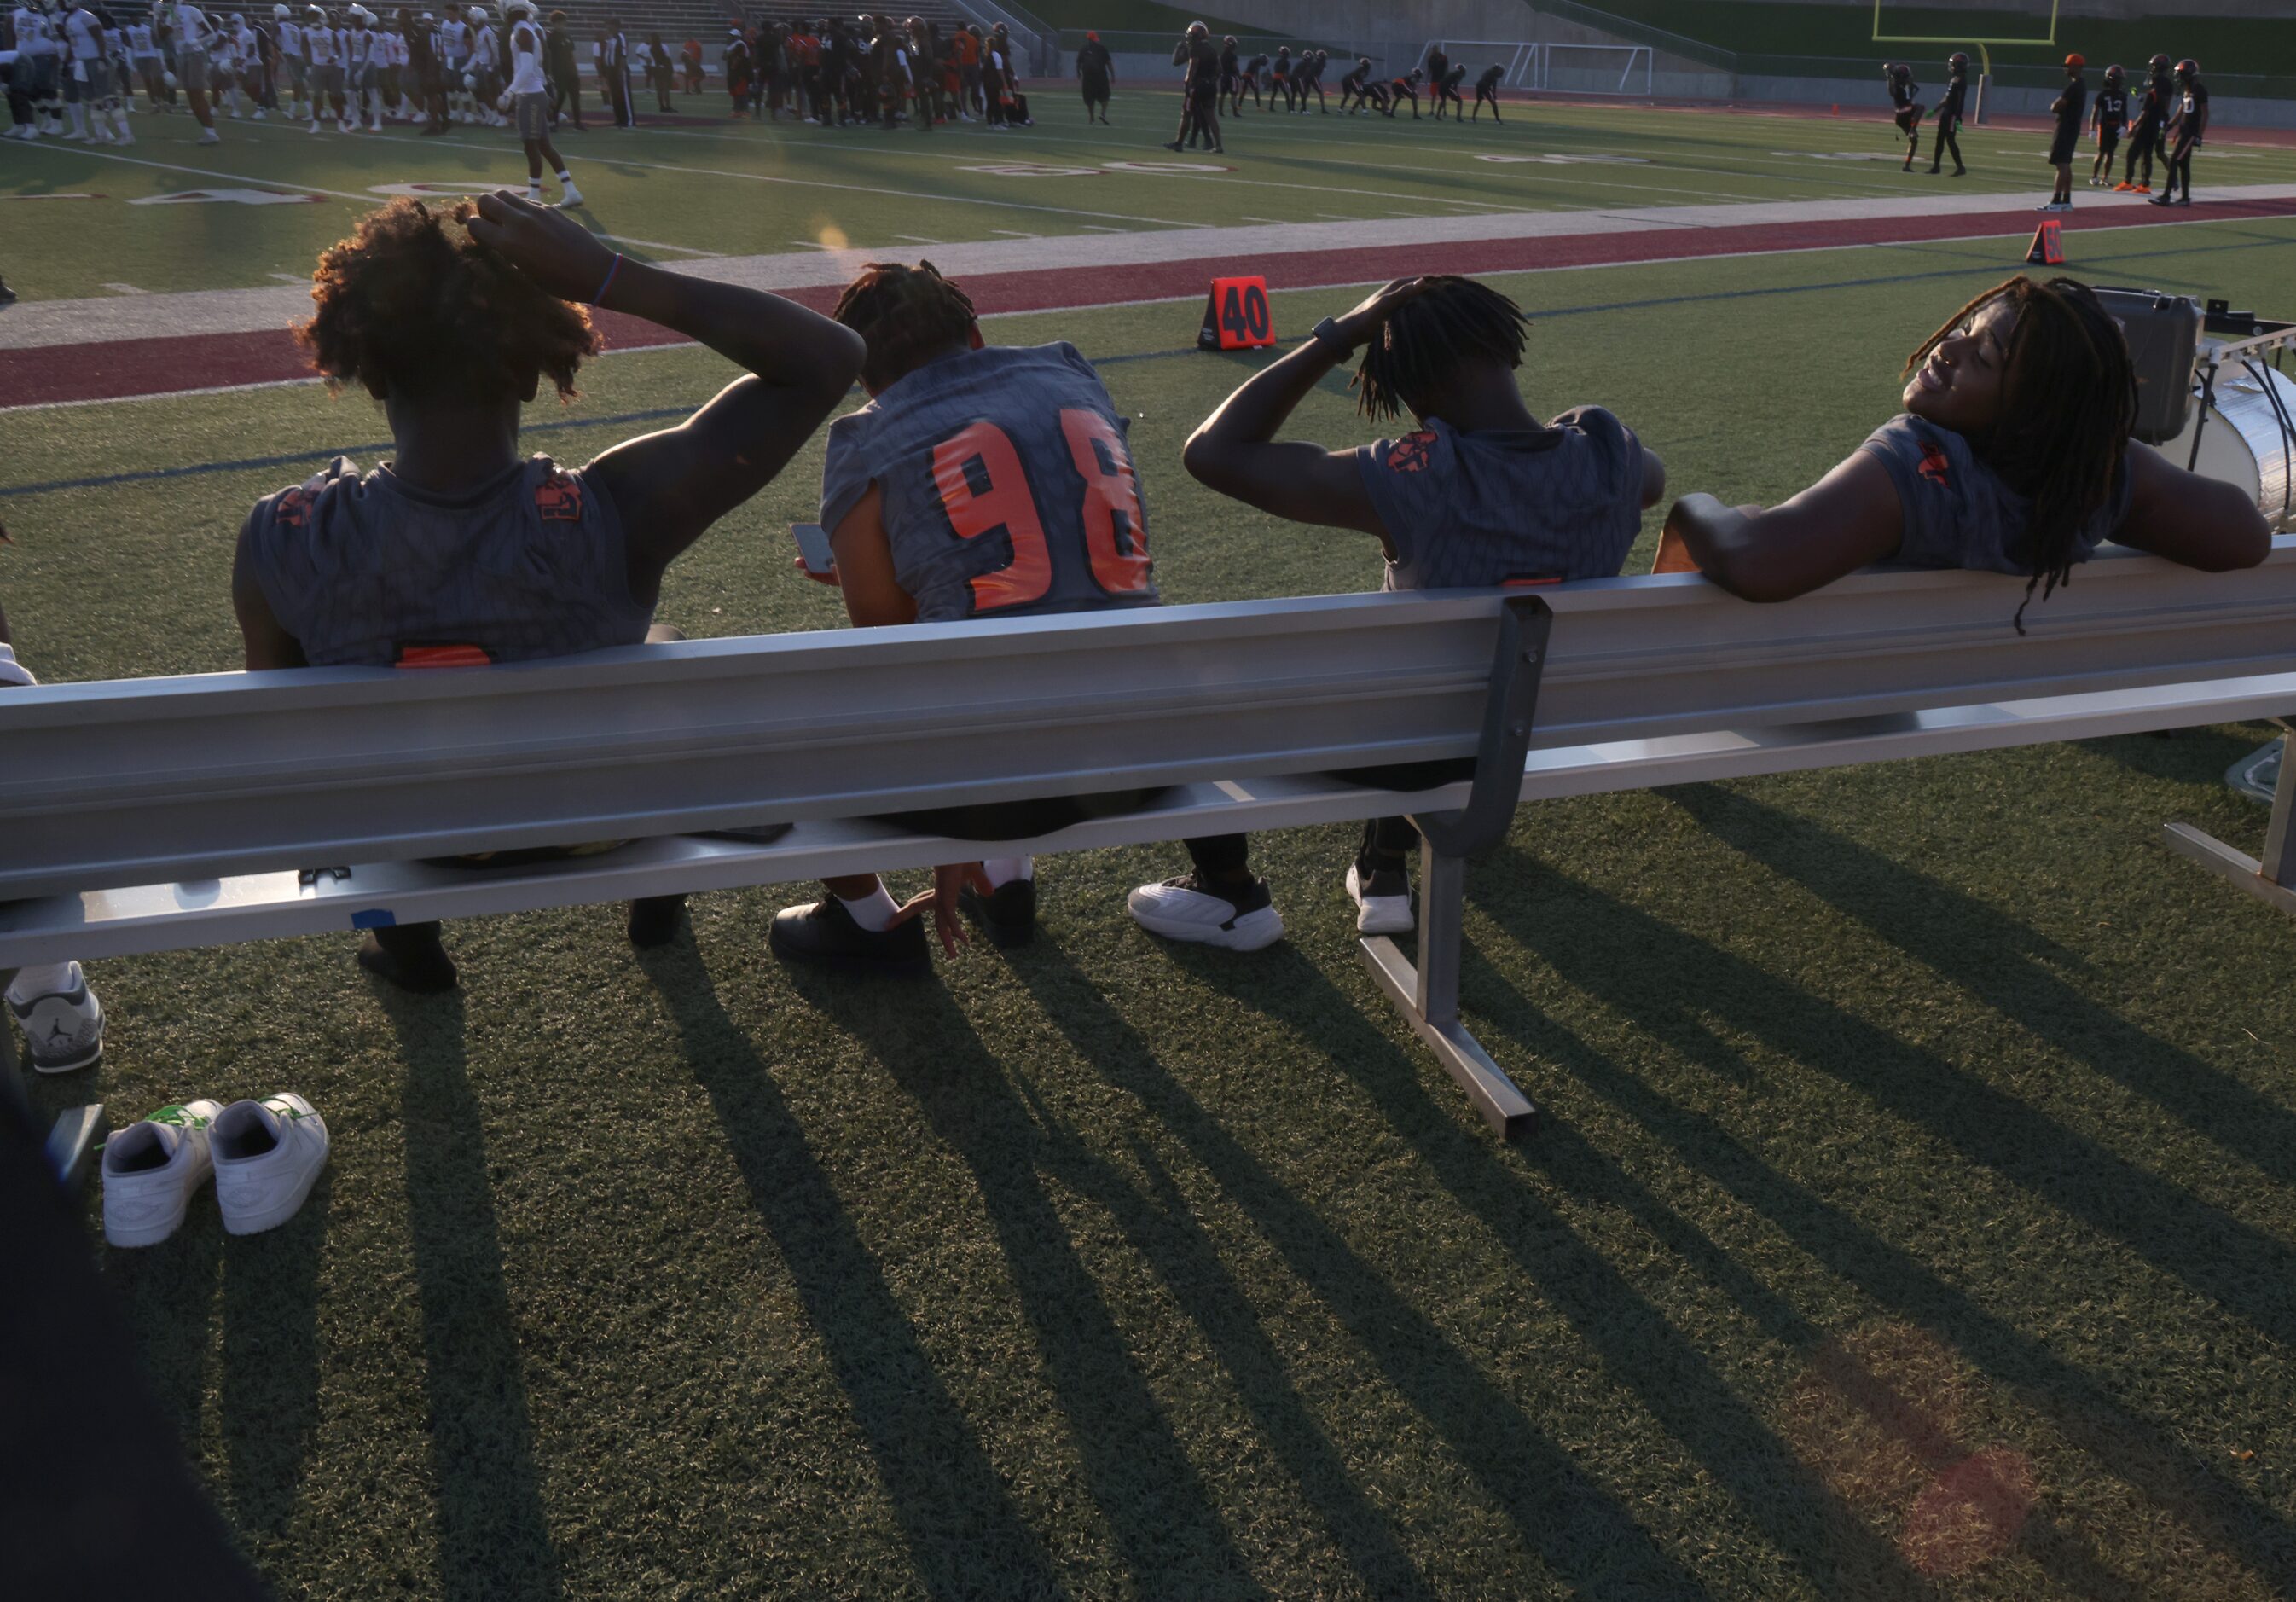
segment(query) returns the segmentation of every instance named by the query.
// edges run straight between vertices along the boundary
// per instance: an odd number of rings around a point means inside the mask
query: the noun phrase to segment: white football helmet
[[[284,21],[291,20],[292,13],[289,6],[283,4],[275,4],[272,8],[272,15],[275,21]]]
[[[472,4],[468,9],[467,15],[470,21],[480,24],[484,24],[489,20],[488,12],[483,5]]]

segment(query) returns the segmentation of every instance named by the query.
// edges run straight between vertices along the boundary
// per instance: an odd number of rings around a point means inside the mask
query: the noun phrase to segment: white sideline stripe
[[[1328,251],[1769,225],[1787,226],[1884,218],[1951,218],[2030,207],[2028,193],[1910,196],[1892,203],[1846,199],[1385,219],[1339,218],[1332,226],[1309,223],[955,242],[937,247],[936,264],[950,276],[1300,255]],[[0,349],[46,348],[95,341],[275,330],[309,312],[308,290],[298,285],[20,303],[0,320]],[[839,251],[810,247],[805,251],[661,264],[665,270],[765,290],[842,285],[882,251],[860,246]],[[2210,197],[2228,201],[2296,199],[2296,183],[2218,189]],[[1747,250],[1705,257],[1713,259],[1843,247],[1830,244]],[[2099,198],[2086,209],[2143,206],[2144,196]]]

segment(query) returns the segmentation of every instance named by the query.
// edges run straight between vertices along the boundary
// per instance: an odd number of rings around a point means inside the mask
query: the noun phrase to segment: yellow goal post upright
[[[2042,38],[1980,37],[1894,34],[1882,32],[1884,0],[1874,0],[1874,41],[1877,43],[1915,43],[1964,46],[1973,45],[1979,52],[1980,70],[1975,111],[1971,119],[1981,125],[1985,119],[1985,101],[1990,76],[1989,46],[1997,45],[2008,47],[2046,47],[2054,45],[2062,0],[2050,0],[2047,36]]]

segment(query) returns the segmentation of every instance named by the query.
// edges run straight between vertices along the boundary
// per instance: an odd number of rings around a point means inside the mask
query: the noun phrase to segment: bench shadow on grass
[[[1801,888],[2072,1060],[2152,1103],[2165,1113],[2284,1185],[2296,1186],[2296,1114],[2200,1057],[2132,1024],[2035,959],[2036,933],[1992,907],[1813,823],[1716,787],[1692,785],[1662,793],[1717,840]],[[2296,1291],[2259,1307],[2252,1288],[2243,1294],[2186,1279],[2286,1342],[2296,1335]],[[2161,1253],[2164,1267],[2193,1242],[2176,1238],[2151,1247],[2131,1238],[2140,1251]],[[2264,1283],[2296,1286],[2296,1257]],[[2194,1212],[2185,1220],[2198,1227],[2206,1217]],[[2163,852],[2163,872],[2176,867]]]
[[[319,1369],[316,1323],[318,1269],[324,1252],[332,1167],[324,1170],[302,1208],[285,1225],[260,1234],[226,1240],[224,1246],[221,1415],[233,1524],[242,1535],[282,1536],[299,1500],[304,1466],[316,1438]]]
[[[2287,1590],[2296,1590],[2296,1527],[2193,1452],[2173,1432],[2131,1414],[2090,1375],[1984,1306],[1975,1296],[1778,1171],[1707,1114],[1684,1106],[1519,994],[1470,946],[1465,986],[1478,1020],[1507,1036],[1543,1070],[1558,1070],[1646,1130],[1687,1168],[1767,1219],[1815,1261],[1881,1306],[1944,1339],[1994,1382],[2011,1388],[2073,1446],[2205,1540]],[[1817,1065],[2029,1189],[2121,1234],[2062,1196],[2063,1179],[2090,1162],[2110,1169],[2101,1190],[2122,1184],[2122,1165],[2053,1123],[1819,998],[1506,846],[1469,877],[1470,900],[1516,941],[1671,1052],[1734,1082],[1748,1077],[1737,1053],[1711,1031],[1713,1017],[1807,1064]],[[1567,1130],[1550,1126],[1537,1138],[1534,1158],[1564,1182],[1594,1183],[1628,1207],[1781,1340],[1813,1335],[1792,1310],[1723,1261],[1702,1237],[1608,1163],[1570,1171],[1587,1147]],[[2103,1569],[2080,1540],[2037,1516],[2019,1544],[2078,1595],[2128,1594],[2135,1588]],[[2120,1217],[2135,1217],[2166,1187],[2148,1178]],[[2232,1249],[2187,1239],[2201,1253]]]
[[[935,1369],[765,1064],[718,999],[711,976],[689,941],[636,953],[668,1006],[686,1062],[711,1101],[755,1207],[780,1252],[868,1447],[923,1588],[933,1597],[1057,1596],[1061,1591],[1044,1549],[1024,1523],[966,1417]]]
[[[1604,1376],[1628,1389],[1780,1551],[1825,1596],[1896,1594],[1912,1586],[1913,1573],[1774,1433],[1622,1274],[1522,1183],[1513,1159],[1467,1112],[1464,1100],[1431,1095],[1425,1077],[1436,1065],[1399,1046],[1301,952],[1286,943],[1241,962],[1210,949],[1173,947],[1172,959],[1202,982],[1283,1024],[1367,1097],[1462,1209],[1485,1222],[1527,1280],[1603,1358]]]
[[[1150,1591],[1167,1586],[1191,1595],[1264,1596],[1250,1577],[1226,1524],[1149,1384],[1094,1276],[1078,1254],[1039,1171],[1044,1137],[1029,1107],[948,993],[937,983],[908,984],[889,997],[884,986],[799,971],[791,981],[807,1000],[861,1044],[969,1168],[1004,1257],[1021,1310],[1036,1331],[1043,1373],[1064,1415],[1095,1501],[1113,1532],[1128,1574]]]
[[[438,1594],[449,1598],[554,1598],[563,1595],[560,1570],[542,1505],[534,1442],[488,1171],[481,1111],[468,1080],[465,1006],[462,994],[418,998],[378,983],[374,991],[396,1033],[406,1072],[402,1105],[410,1232],[422,1319],[431,1466],[438,1502]]]

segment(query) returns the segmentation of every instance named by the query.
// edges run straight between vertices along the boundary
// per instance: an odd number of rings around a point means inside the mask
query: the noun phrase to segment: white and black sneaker
[[[217,1101],[201,1099],[162,1108],[106,1141],[101,1166],[104,1236],[109,1244],[119,1247],[146,1247],[168,1239],[182,1225],[193,1196],[212,1174],[209,1128],[223,1108]]]
[[[1242,951],[1260,949],[1283,937],[1283,926],[1264,879],[1254,879],[1230,896],[1210,891],[1193,873],[1135,889],[1128,897],[1128,909],[1136,921],[1152,932],[1168,939]]]
[[[1348,893],[1357,908],[1357,929],[1363,935],[1388,935],[1409,932],[1415,925],[1409,881],[1405,872],[1393,868],[1366,870],[1361,861],[1349,864],[1345,881]]]
[[[226,1233],[246,1235],[271,1229],[289,1220],[302,1205],[327,1160],[331,1142],[324,1121],[307,1100],[294,1093],[279,1093],[260,1102],[240,1100],[217,1114],[209,1130],[218,1204]]]
[[[87,985],[78,962],[67,964],[65,982],[57,989],[19,1001],[12,990],[6,1005],[23,1033],[31,1066],[38,1072],[54,1074],[75,1071],[94,1064],[102,1056],[105,1018],[98,999]]]

